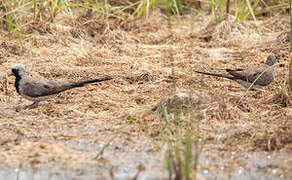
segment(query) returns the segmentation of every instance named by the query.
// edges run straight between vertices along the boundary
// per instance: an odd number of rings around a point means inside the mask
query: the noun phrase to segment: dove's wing
[[[251,67],[246,69],[241,69],[233,70],[227,69],[227,72],[231,75],[235,77],[237,79],[239,79],[250,82],[251,83],[255,81],[256,80],[255,84],[263,86],[270,84],[273,80],[274,79],[274,75],[273,68],[265,64],[263,64],[263,65],[255,67]]]
[[[34,97],[38,97],[52,95],[56,94],[62,91],[67,88],[72,84],[60,81],[51,80],[43,79],[32,78],[28,81],[24,81],[22,85],[22,93],[26,95],[27,96]]]

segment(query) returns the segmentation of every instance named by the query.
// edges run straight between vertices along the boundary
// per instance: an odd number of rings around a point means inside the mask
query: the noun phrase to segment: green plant
[[[179,108],[179,104],[175,107],[174,114],[173,118],[169,118],[172,114],[168,112],[167,108],[164,106],[162,107],[163,111],[163,118],[161,121],[161,132],[163,139],[165,149],[163,153],[164,153],[165,164],[169,175],[169,179],[172,179],[174,176],[174,179],[189,179],[193,178],[196,174],[197,169],[200,150],[199,149],[199,127],[201,116],[200,108],[193,106],[190,98],[189,107],[184,112]],[[200,106],[199,104],[196,105]]]
[[[225,0],[209,0],[209,7],[213,16],[215,19],[216,23],[217,23],[221,20],[225,13],[225,5],[224,7]]]

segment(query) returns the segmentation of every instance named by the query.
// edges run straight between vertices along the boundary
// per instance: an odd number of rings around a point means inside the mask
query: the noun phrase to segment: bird
[[[12,73],[9,75],[14,75],[15,77],[15,81],[14,85],[17,92],[20,95],[24,98],[28,100],[33,101],[33,103],[24,107],[24,109],[32,109],[38,107],[38,105],[40,101],[44,101],[62,92],[70,89],[84,86],[88,84],[93,83],[105,81],[113,79],[113,78],[109,76],[105,76],[100,78],[82,81],[76,82],[69,82],[57,80],[40,78],[36,78],[29,76],[25,69],[22,65],[14,65],[12,68]]]
[[[274,65],[275,63],[279,62],[278,56],[275,54],[270,54],[266,59],[265,63],[258,66],[249,67],[244,69],[233,69],[235,70],[230,69],[226,69],[227,73],[226,74],[212,73],[207,72],[195,71],[197,73],[213,76],[221,77],[236,81],[236,82],[240,84],[244,87],[248,89],[256,90],[257,89],[268,85],[273,82],[275,78]],[[250,86],[253,84],[253,87]]]

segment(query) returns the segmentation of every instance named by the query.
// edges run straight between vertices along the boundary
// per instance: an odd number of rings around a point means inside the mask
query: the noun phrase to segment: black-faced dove
[[[211,73],[207,72],[195,71],[197,73],[214,76],[227,78],[235,81],[240,84],[246,88],[249,88],[252,84],[254,81],[254,87],[251,89],[255,89],[260,87],[269,85],[270,83],[274,81],[275,77],[274,67],[273,65],[278,62],[278,56],[274,54],[272,54],[267,57],[265,64],[259,65],[260,66],[251,67],[244,69],[238,69],[234,70],[228,69],[225,70],[229,73],[227,74]]]
[[[78,87],[81,87],[87,84],[92,83],[110,80],[113,78],[108,76],[107,76],[96,79],[89,80],[77,82],[67,82],[55,80],[45,79],[30,77],[25,70],[23,66],[19,65],[15,65],[12,69],[12,75],[14,75],[16,79],[15,80],[15,87],[17,92],[24,98],[34,102],[34,103],[25,107],[25,109],[28,108],[33,108],[37,107],[39,102],[42,101],[46,100],[55,95],[66,90]]]

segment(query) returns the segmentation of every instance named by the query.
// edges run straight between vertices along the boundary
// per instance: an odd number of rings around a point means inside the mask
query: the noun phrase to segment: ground
[[[210,109],[200,124],[200,144],[201,152],[197,177],[203,179],[292,179],[292,107],[285,91],[285,85],[288,75],[289,35],[289,16],[279,15],[270,18],[258,19],[258,26],[254,21],[238,22],[230,15],[218,24],[213,23],[210,16],[194,16],[172,17],[172,27],[170,31],[165,15],[155,11],[150,17],[127,22],[96,17],[97,21],[91,21],[82,16],[73,23],[66,17],[59,17],[54,23],[41,25],[35,24],[27,27],[28,36],[24,36],[21,41],[3,29],[0,36],[0,66],[1,70],[0,79],[0,159],[3,167],[0,173],[1,179],[74,179],[128,179],[132,178],[145,179],[167,179],[168,175],[163,162],[163,144],[156,135],[158,120],[152,113],[153,108],[164,98],[173,91],[172,70],[175,76],[177,89],[186,89],[203,94],[209,101]],[[14,64],[23,64],[31,76],[73,81],[89,79],[106,75],[113,76],[113,80],[90,85],[64,92],[54,98],[40,103],[38,108],[30,110],[14,111],[17,106],[31,103],[17,94],[14,87],[14,77],[8,76]],[[277,53],[283,65],[276,66],[276,81],[260,91],[247,91],[239,85],[229,80],[199,75],[193,70],[216,72],[224,72],[224,68],[242,68],[263,63],[270,53]]]

